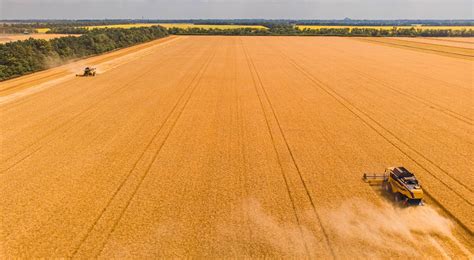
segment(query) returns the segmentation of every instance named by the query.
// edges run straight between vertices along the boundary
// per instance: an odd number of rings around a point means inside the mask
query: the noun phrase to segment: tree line
[[[0,44],[0,81],[46,69],[52,65],[63,63],[73,59],[95,55],[149,41],[167,36],[169,32],[164,28],[157,25],[152,27],[133,28],[127,29],[115,28],[93,29],[78,37],[71,36],[47,40],[35,39],[31,38],[27,40]]]
[[[203,28],[197,27],[181,28],[175,27],[167,29],[169,34],[178,35],[250,35],[262,36],[281,35],[318,36],[338,36],[381,37],[474,37],[474,30],[470,29],[459,30],[447,29],[421,29],[413,27],[409,28],[405,28],[395,27],[387,29],[383,28],[322,28],[314,29],[308,28],[300,29],[292,24],[270,23],[262,24],[267,28],[252,28],[248,27],[223,29],[217,28]],[[83,27],[55,27],[46,33],[65,34],[86,34],[89,30]]]
[[[19,24],[12,24],[0,23],[0,34],[13,34],[30,33],[34,33],[36,32],[36,28],[31,25]]]
[[[103,26],[120,24],[129,23],[137,23],[137,20],[122,20],[117,20],[12,20],[4,21],[0,20],[0,34],[38,33],[37,29],[47,28],[51,30],[46,33],[64,33],[64,31],[74,31],[75,34],[81,34],[86,32],[78,30],[84,27],[95,26]]]
[[[210,29],[192,27],[188,28],[177,28],[175,27],[167,29],[170,34],[183,35],[261,35],[315,36],[338,36],[381,37],[474,37],[474,30],[470,29],[459,30],[447,29],[430,29],[426,30],[413,27],[411,28],[402,28],[394,27],[389,29],[379,28],[321,28],[315,29],[307,28],[301,29],[290,24],[278,24],[270,23],[268,24],[262,24],[269,29],[245,28],[236,28],[228,29],[208,28]]]
[[[54,27],[49,29],[46,33],[47,34],[87,34],[90,30],[84,27],[78,27],[66,26],[64,27]]]

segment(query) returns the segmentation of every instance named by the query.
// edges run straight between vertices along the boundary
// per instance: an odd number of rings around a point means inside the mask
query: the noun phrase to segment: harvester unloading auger
[[[96,75],[96,68],[88,67],[86,67],[83,74],[76,74],[76,77],[87,77],[92,76],[92,77]]]
[[[381,185],[384,191],[393,196],[394,200],[397,202],[403,202],[404,205],[423,205],[423,191],[419,183],[414,174],[410,172],[403,167],[390,167],[385,170],[384,174],[363,174],[363,180],[371,185]]]

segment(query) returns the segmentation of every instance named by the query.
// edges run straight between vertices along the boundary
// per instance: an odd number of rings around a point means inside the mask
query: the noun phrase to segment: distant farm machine
[[[88,77],[92,76],[92,77],[96,75],[96,68],[88,67],[87,66],[84,70],[83,74],[76,74],[76,77]]]
[[[384,174],[363,174],[363,180],[371,185],[381,185],[383,190],[393,197],[396,202],[401,202],[405,205],[423,205],[423,191],[415,175],[403,167],[390,167],[385,170]]]

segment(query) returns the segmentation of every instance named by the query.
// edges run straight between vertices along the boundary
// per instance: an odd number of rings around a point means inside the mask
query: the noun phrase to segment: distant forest
[[[441,28],[441,26],[474,26],[474,20],[352,20],[347,18],[343,20],[279,20],[245,19],[223,20],[216,19],[204,20],[123,20],[17,20],[0,21],[0,33],[33,33],[40,28],[49,28],[51,33],[83,34],[87,33],[87,29],[79,28],[85,26],[106,25],[138,23],[189,23],[198,25],[202,24],[211,25],[262,25],[269,29],[255,29],[245,28],[223,29],[185,28],[172,28],[168,30],[170,34],[191,35],[289,35],[312,36],[348,36],[395,37],[402,36],[415,37],[419,36],[426,37],[474,37],[474,33],[472,29],[467,30]],[[357,28],[353,29],[341,28],[297,29],[294,25],[349,26],[393,26],[394,28]],[[440,26],[439,29],[422,30],[414,25],[421,25],[433,27]],[[397,28],[395,27],[402,27],[413,26],[412,28]]]
[[[209,28],[211,29],[197,28],[169,28],[168,31],[170,34],[181,35],[249,35],[270,36],[274,35],[293,36],[346,36],[369,37],[474,37],[474,32],[472,29],[466,30],[439,29],[420,30],[414,27],[408,28],[400,28],[394,27],[389,29],[363,28],[327,28],[311,29],[307,28],[303,29],[299,29],[293,25],[279,24],[262,24],[269,29],[244,28],[226,29]]]
[[[201,28],[197,27],[183,28],[173,27],[168,29],[168,34],[179,35],[216,35],[265,36],[328,36],[346,36],[369,37],[474,37],[474,31],[471,29],[455,30],[442,28],[438,29],[420,29],[416,27],[407,28],[403,27],[383,28],[323,28],[313,29],[307,28],[301,29],[289,24],[276,24],[270,23],[268,24],[260,24],[266,27],[265,29],[259,28],[230,28],[226,29],[212,28]],[[46,33],[61,34],[84,34],[88,32],[86,28],[66,26],[68,27],[53,27]]]
[[[252,25],[275,24],[289,24],[312,25],[326,25],[367,26],[408,26],[422,24],[422,25],[437,26],[474,26],[474,20],[472,19],[465,20],[459,19],[445,20],[413,19],[387,20],[354,20],[347,18],[346,19],[322,20],[299,20],[277,19],[174,19],[176,20],[170,19],[116,19],[94,20],[0,20],[0,23],[19,24],[28,24],[38,28],[46,26],[44,25],[59,26],[83,26],[116,24],[131,23],[186,23],[199,24],[222,25],[227,25],[231,24],[238,25]]]

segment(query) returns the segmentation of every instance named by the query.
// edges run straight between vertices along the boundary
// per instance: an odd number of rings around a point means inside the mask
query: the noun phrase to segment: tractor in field
[[[92,77],[96,75],[96,68],[88,67],[87,66],[84,70],[83,74],[76,74],[76,77],[87,77],[92,76]]]
[[[397,203],[400,202],[404,205],[423,205],[423,191],[415,175],[403,167],[390,167],[385,170],[384,174],[363,174],[363,180],[371,185],[380,185],[385,192],[392,197]]]

